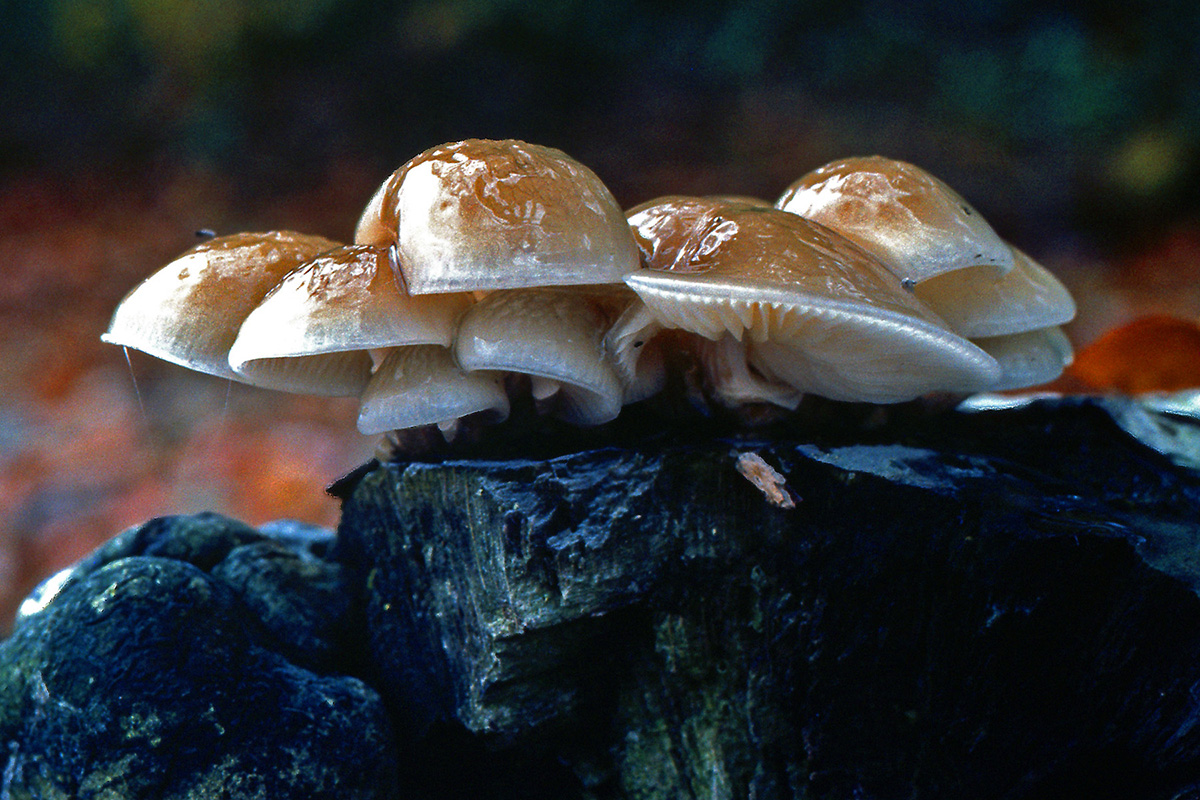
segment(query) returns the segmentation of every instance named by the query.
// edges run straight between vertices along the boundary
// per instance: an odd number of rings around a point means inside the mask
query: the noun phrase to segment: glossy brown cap
[[[433,147],[409,161],[383,183],[364,211],[355,235],[355,242],[380,246],[396,245],[402,270],[410,291],[416,294],[540,286],[617,283],[637,266],[637,254],[620,209],[609,191],[592,171],[560,150],[513,140],[494,141],[474,139]]]
[[[874,255],[901,279],[918,283],[945,272],[970,267],[986,267],[995,272],[1006,272],[1013,267],[1010,249],[972,206],[945,183],[915,165],[878,156],[839,159],[808,173],[791,185],[776,203],[778,208],[830,227]]]
[[[289,272],[246,318],[229,353],[230,366],[247,381],[262,387],[292,392],[329,395],[356,395],[364,389],[372,371],[369,350],[406,345],[426,344],[451,345],[457,319],[472,301],[469,295],[461,293],[415,297],[408,293],[393,268],[389,250],[365,245],[351,245],[328,251]]]

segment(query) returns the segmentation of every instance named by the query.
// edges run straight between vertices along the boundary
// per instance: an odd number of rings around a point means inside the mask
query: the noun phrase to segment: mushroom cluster
[[[279,391],[359,397],[358,429],[367,434],[435,424],[450,436],[464,418],[501,422],[518,393],[531,397],[537,410],[583,426],[614,420],[624,406],[661,392],[681,352],[700,367],[702,391],[710,401],[730,407],[761,403],[793,409],[806,393],[842,400],[892,404],[933,392],[969,392],[1033,385],[1056,377],[1072,356],[1059,326],[1075,314],[1070,295],[1045,269],[1003,241],[959,195],[917,167],[881,158],[848,159],[821,167],[793,184],[776,204],[740,197],[664,197],[623,212],[596,174],[561,151],[516,141],[470,140],[433,147],[410,160],[385,181],[364,210],[351,245],[293,232],[242,233],[211,239],[193,248],[137,286],[118,306],[103,341],[143,351],[195,370]]]

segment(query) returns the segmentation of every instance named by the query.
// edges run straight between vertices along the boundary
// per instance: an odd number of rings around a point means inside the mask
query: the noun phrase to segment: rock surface
[[[3,787],[13,796],[55,796],[43,786],[83,795],[84,778],[126,797],[201,796],[202,781],[271,796],[423,797],[668,798],[1170,798],[1200,796],[1200,428],[1187,399],[1148,405],[1115,399],[1047,401],[934,413],[899,407],[882,412],[817,403],[789,421],[748,431],[713,421],[668,427],[632,414],[601,430],[535,429],[494,436],[454,453],[401,462],[367,464],[334,488],[345,499],[337,543],[302,534],[266,536],[225,519],[218,534],[189,532],[195,518],[153,523],[124,535],[31,600],[11,639],[0,645],[0,667],[17,677],[0,688],[0,734],[8,748]],[[309,781],[305,794],[280,776],[285,768]],[[215,654],[247,648],[232,667]]]
[[[390,724],[376,691],[342,671],[352,647],[337,629],[348,625],[351,594],[337,565],[321,558],[333,536],[296,525],[277,525],[265,533],[213,514],[157,519],[121,535],[80,564],[45,583],[23,606],[12,636],[0,646],[0,740],[6,748],[0,796],[7,798],[372,798],[395,797],[395,748]]]

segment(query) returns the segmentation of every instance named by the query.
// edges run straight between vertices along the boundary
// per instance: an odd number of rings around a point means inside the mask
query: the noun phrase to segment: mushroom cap
[[[824,226],[780,210],[694,198],[670,198],[632,210],[630,221],[647,267],[625,278],[665,326],[685,329],[714,340],[726,332],[739,339],[746,335],[757,345],[767,345],[759,353],[767,378],[780,378],[796,389],[838,399],[893,403],[929,392],[994,381],[1001,373],[996,362],[979,348],[948,330],[937,315],[901,286],[900,281],[868,253]],[[786,359],[817,365],[809,368],[785,369]]]
[[[100,337],[104,342],[141,350],[164,360],[205,373],[236,380],[243,380],[228,364],[228,353],[245,318],[266,294],[290,271],[322,252],[338,247],[338,242],[285,230],[260,233],[242,233],[211,239],[191,249],[137,285],[118,305],[107,331]]]
[[[603,299],[580,291],[547,288],[493,291],[469,309],[460,323],[455,345],[455,359],[466,370],[497,370],[533,376],[535,394],[542,393],[541,401],[553,396],[554,415],[576,424],[595,425],[617,418],[623,405],[624,391],[613,367],[604,356],[603,338],[611,320]]]
[[[969,268],[941,274],[916,285],[913,289],[916,296],[936,311],[956,333],[971,338],[998,336],[1061,325],[1073,319],[1076,310],[1074,301],[1066,287],[1051,273],[1023,252],[1012,247],[1014,268],[1001,276],[991,269]]]
[[[472,414],[485,413],[499,421],[507,418],[510,406],[499,372],[466,372],[455,363],[449,348],[436,345],[416,345],[392,349],[381,363],[361,396],[357,428],[366,435],[425,425],[449,423]]]
[[[433,147],[410,160],[385,181],[366,208],[356,231],[355,242],[380,246],[396,244],[404,277],[413,294],[540,286],[617,283],[637,266],[637,254],[621,210],[609,191],[591,170],[557,149],[511,140],[496,141],[475,139]]]
[[[310,394],[357,395],[365,388],[372,372],[369,350],[404,345],[426,344],[451,345],[457,319],[472,301],[468,294],[458,293],[414,297],[408,294],[394,269],[390,249],[351,244],[324,253],[289,272],[246,318],[228,356],[231,367],[248,382],[267,388]]]
[[[1000,336],[981,338],[971,340],[1000,363],[1003,374],[998,380],[990,384],[973,387],[978,390],[999,391],[1035,386],[1055,380],[1073,360],[1073,350],[1069,340],[1059,326],[1050,326],[1045,328]]]
[[[775,205],[780,209],[815,221],[834,229],[877,257],[901,279],[918,283],[945,272],[972,266],[985,266],[1004,273],[1014,266],[1009,247],[974,208],[950,187],[918,166],[878,156],[845,158],[823,166],[801,177],[786,190]]]

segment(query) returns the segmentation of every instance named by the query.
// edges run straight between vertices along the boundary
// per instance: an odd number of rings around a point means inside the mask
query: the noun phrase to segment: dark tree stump
[[[346,497],[339,547],[364,586],[374,682],[410,733],[451,723],[520,757],[549,750],[600,797],[684,797],[1169,797],[1200,784],[1200,606],[1196,596],[1200,547],[1200,476],[1189,467],[1200,457],[1194,427],[1125,402],[1065,401],[983,413],[911,414],[902,409],[878,425],[794,423],[756,432],[708,431],[613,440],[584,451],[543,439],[539,458],[498,462],[478,458],[374,465],[341,488]],[[780,472],[796,506],[787,509],[735,469],[738,456],[749,452]]]
[[[498,429],[455,451],[364,467],[335,487],[345,504],[337,539],[256,530],[212,516],[156,521],[123,535],[77,567],[61,585],[43,587],[0,650],[4,790],[15,798],[114,786],[123,798],[179,796],[209,788],[237,798],[267,786],[272,797],[697,798],[1183,798],[1200,794],[1200,428],[1185,402],[1160,409],[1115,399],[1042,401],[991,411],[876,410],[817,403],[784,422],[751,430],[715,421],[671,420],[634,410],[604,429],[576,431],[541,422]],[[282,754],[295,752],[304,769],[282,773]]]

